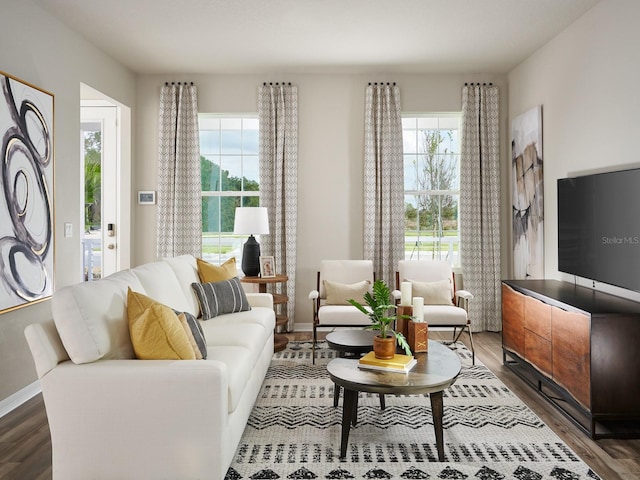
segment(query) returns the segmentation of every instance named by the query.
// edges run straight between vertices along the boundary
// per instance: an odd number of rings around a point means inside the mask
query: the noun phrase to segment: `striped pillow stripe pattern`
[[[218,282],[200,283],[191,283],[200,304],[203,320],[207,320],[222,314],[246,311],[251,309],[243,288],[238,277],[235,277],[231,279]]]

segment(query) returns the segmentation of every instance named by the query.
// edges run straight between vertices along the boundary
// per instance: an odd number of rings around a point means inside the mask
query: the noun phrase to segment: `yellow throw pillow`
[[[323,281],[326,294],[326,305],[350,305],[347,300],[352,299],[364,305],[364,295],[370,288],[370,282],[366,280],[353,284],[345,284],[324,280]]]
[[[406,280],[412,283],[412,296],[424,298],[424,305],[453,305],[452,285],[450,280],[444,278],[444,280],[432,282],[421,282],[410,280]]]
[[[237,276],[236,261],[235,257],[232,257],[219,266],[212,264],[200,259],[197,259],[198,274],[202,283],[217,282],[225,280],[228,280]]]
[[[142,294],[132,291],[129,287],[127,299],[127,311],[129,322],[129,328],[132,344],[137,358],[151,360],[167,359],[188,360],[196,360],[194,350],[176,313],[170,308]]]

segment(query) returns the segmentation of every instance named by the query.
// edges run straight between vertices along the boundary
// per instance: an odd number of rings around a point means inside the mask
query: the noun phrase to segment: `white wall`
[[[132,73],[79,37],[29,0],[0,0],[1,21],[0,34],[0,70],[54,94],[55,164],[55,288],[78,282],[81,266],[80,244],[78,235],[82,210],[80,190],[80,83],[84,82],[125,105],[134,106],[135,78]],[[35,368],[22,332],[27,324],[51,318],[49,300],[0,315],[0,402],[36,380]],[[73,222],[74,238],[63,238],[64,222]]]
[[[368,82],[394,81],[400,86],[403,112],[448,112],[461,110],[461,89],[465,82],[490,81],[502,88],[503,127],[502,134],[506,150],[506,92],[504,76],[473,75],[406,75],[382,73],[378,75],[282,75],[276,76],[246,75],[210,75],[140,76],[137,85],[137,158],[134,177],[134,190],[156,189],[158,96],[160,88],[165,81],[193,81],[198,89],[199,111],[213,113],[244,113],[257,112],[257,87],[264,82],[286,81],[298,85],[299,133],[298,237],[295,323],[311,324],[311,306],[306,296],[315,286],[317,270],[321,259],[360,259],[363,254],[363,145],[365,88]],[[136,206],[135,246],[133,264],[155,260],[155,232],[156,206]]]
[[[573,282],[574,277],[557,271],[557,179],[572,175],[639,166],[640,156],[635,142],[640,136],[640,64],[638,60],[640,4],[637,0],[603,0],[581,18],[508,74],[509,94],[509,123],[516,116],[536,105],[543,105],[543,130],[545,229],[545,276]],[[640,300],[640,294],[598,284],[597,289]],[[638,221],[637,212],[629,212],[629,221]],[[578,278],[578,283],[591,286],[591,282]]]

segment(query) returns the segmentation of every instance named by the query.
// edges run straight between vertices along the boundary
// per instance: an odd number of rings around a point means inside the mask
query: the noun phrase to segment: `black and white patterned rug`
[[[471,479],[492,480],[505,479],[528,480],[550,479],[561,480],[598,479],[600,478],[487,368],[476,359],[476,366],[471,366],[471,353],[460,342],[454,347],[464,366],[454,386],[444,391],[444,424],[445,462],[438,462],[428,395],[386,396],[386,410],[380,410],[378,395],[360,393],[357,426],[351,429],[346,459],[339,460],[341,432],[342,400],[337,408],[333,408],[333,386],[326,371],[326,364],[336,355],[323,341],[316,363],[311,365],[311,342],[290,342],[288,348],[275,355],[226,479]]]

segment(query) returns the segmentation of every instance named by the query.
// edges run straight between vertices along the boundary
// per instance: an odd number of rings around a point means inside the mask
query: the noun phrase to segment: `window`
[[[233,235],[235,208],[239,206],[259,206],[258,117],[254,115],[231,116],[227,115],[199,114],[201,165],[203,259],[213,263],[221,263],[232,257],[236,257],[237,263],[241,264],[242,246],[246,236]]]
[[[431,114],[417,115],[403,115],[403,139],[405,191],[405,259],[448,259],[453,267],[460,266],[459,210],[460,134],[460,114]]]

